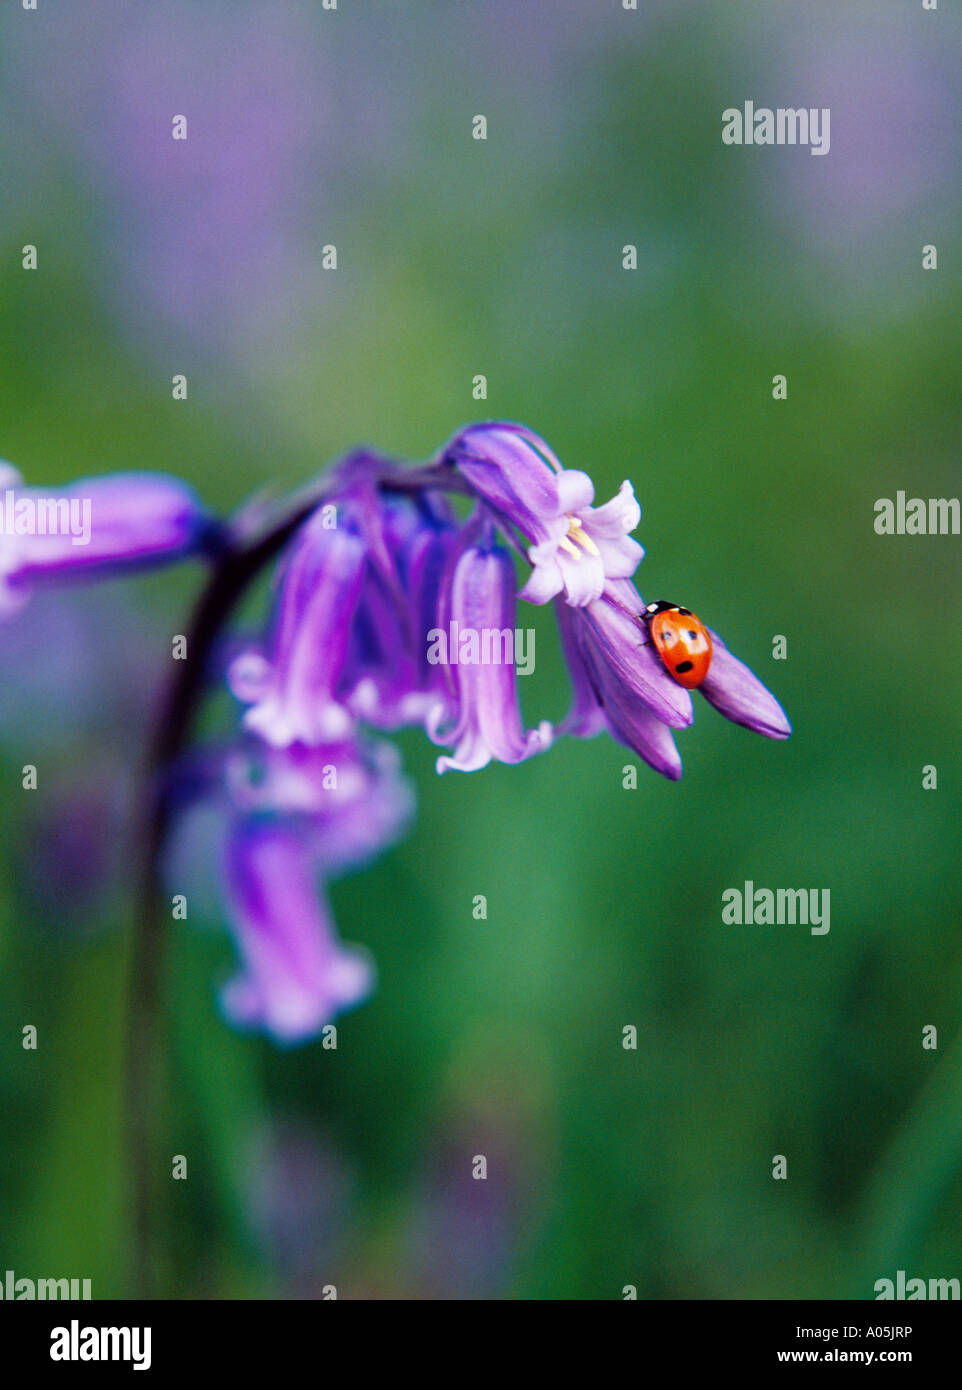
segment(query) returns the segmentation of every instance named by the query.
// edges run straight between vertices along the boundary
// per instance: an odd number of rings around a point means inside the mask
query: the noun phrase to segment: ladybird
[[[647,626],[656,649],[670,675],[682,686],[689,689],[697,688],[707,676],[712,658],[712,642],[706,627],[690,610],[663,600],[648,604],[639,619]]]

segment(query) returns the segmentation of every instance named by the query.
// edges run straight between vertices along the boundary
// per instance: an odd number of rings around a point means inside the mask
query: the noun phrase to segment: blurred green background
[[[514,417],[543,433],[568,467],[590,471],[603,501],[629,476],[642,503],[640,590],[690,604],[771,687],[795,725],[787,745],[755,738],[698,701],[677,786],[640,767],[637,791],[621,787],[629,754],[609,741],[565,742],[523,766],[435,778],[432,749],[414,733],[400,739],[420,807],[410,838],[331,892],[341,936],[371,948],[381,979],[373,1000],[339,1023],[339,1048],[280,1051],[221,1023],[214,993],[233,956],[212,895],[196,891],[189,922],[175,925],[170,985],[172,1117],[164,1153],[187,1155],[188,1181],[169,1183],[167,1292],[179,1297],[339,1297],[566,1298],[705,1298],[872,1297],[876,1278],[962,1276],[962,947],[959,934],[960,538],[876,536],[876,498],[959,496],[960,31],[957,16],[898,5],[645,4],[633,13],[614,0],[414,4],[104,3],[6,11],[0,23],[0,451],[35,485],[132,467],[175,471],[224,512],[256,490],[290,488],[357,443],[420,460],[471,418]],[[129,908],[124,841],[146,716],[201,573],[189,566],[131,583],[40,598],[0,634],[0,1172],[0,1272],[92,1278],[95,1298],[122,1294],[126,1259],[121,1152],[121,1042]],[[722,146],[721,111],[745,102],[832,107],[831,152]],[[721,893],[744,882],[831,890],[831,931],[722,925]],[[536,614],[538,673],[523,691],[528,719],[561,716],[567,690],[548,615]],[[23,764],[39,766],[38,791],[20,790]],[[184,113],[189,140],[171,140],[171,116]],[[187,374],[188,400],[171,399],[173,374]],[[488,1182],[471,1180],[471,1157],[484,1153]],[[20,1047],[26,1023],[39,1027],[37,1052]],[[788,1181],[772,1181],[773,1155],[787,1156]],[[38,246],[38,270],[20,268],[24,245]],[[923,1026],[938,1027],[938,1050],[922,1050]],[[787,376],[788,400],[772,400],[774,374]],[[932,243],[939,269],[922,271],[922,246]]]

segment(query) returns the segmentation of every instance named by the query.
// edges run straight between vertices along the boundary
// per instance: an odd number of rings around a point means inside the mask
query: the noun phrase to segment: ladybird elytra
[[[693,689],[701,685],[708,673],[712,657],[712,643],[707,628],[691,610],[665,600],[661,600],[647,605],[641,617],[647,625],[653,643],[668,673],[685,688]]]

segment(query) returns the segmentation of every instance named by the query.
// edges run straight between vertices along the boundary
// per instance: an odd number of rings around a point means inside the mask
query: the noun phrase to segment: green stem
[[[163,993],[170,913],[164,898],[160,867],[171,821],[170,772],[189,745],[208,684],[215,644],[245,592],[320,504],[336,493],[340,484],[336,474],[298,495],[252,539],[234,534],[218,555],[186,630],[186,659],[177,663],[163,697],[144,766],[140,850],[135,872],[136,910],[128,967],[128,1001],[124,1081],[127,1161],[130,1179],[132,1297],[155,1298],[164,1281],[161,1266],[165,1244],[158,1213],[164,1210],[161,1184],[169,1179],[161,1141],[165,1111],[163,1060],[167,1054]],[[370,457],[378,472],[377,484],[385,492],[407,493],[427,489],[465,491],[463,482],[453,470],[434,466],[405,470],[392,463]]]

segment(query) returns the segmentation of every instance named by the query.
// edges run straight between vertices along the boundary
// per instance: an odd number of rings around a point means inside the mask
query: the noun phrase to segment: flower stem
[[[129,958],[124,1087],[127,1162],[130,1179],[131,1296],[142,1299],[156,1297],[164,1282],[162,1224],[164,1167],[171,1155],[163,1156],[164,1115],[166,1108],[163,1060],[166,1054],[164,983],[170,913],[164,901],[161,865],[172,817],[171,773],[189,744],[208,683],[216,642],[244,593],[318,506],[338,490],[337,472],[303,490],[250,536],[251,524],[241,517],[229,530],[194,609],[186,633],[186,659],[178,662],[163,694],[143,770],[142,794],[137,803],[142,809],[135,878],[136,912]],[[366,456],[375,469],[377,484],[384,492],[407,493],[432,490],[464,491],[463,482],[454,471],[436,465],[405,470],[388,461]]]
[[[213,648],[222,629],[248,587],[322,500],[325,493],[316,491],[251,542],[227,544],[219,556],[196,605],[186,633],[186,660],[178,662],[161,700],[157,721],[147,752],[143,776],[141,851],[136,870],[136,914],[129,960],[125,1091],[126,1139],[131,1191],[131,1294],[137,1298],[155,1297],[164,1278],[160,1266],[163,1245],[158,1214],[166,1205],[159,1200],[162,1177],[161,1114],[164,1109],[162,1060],[166,1052],[163,999],[169,913],[164,904],[160,867],[171,819],[169,773],[187,745],[206,689]]]

